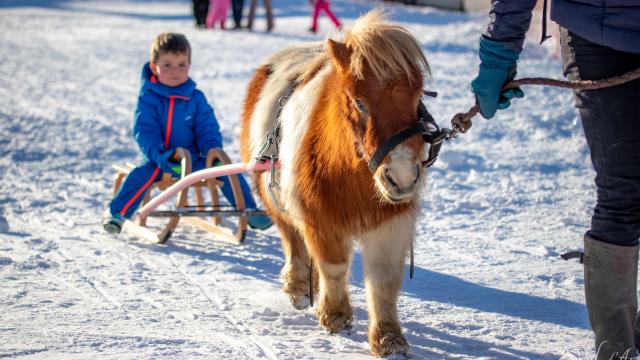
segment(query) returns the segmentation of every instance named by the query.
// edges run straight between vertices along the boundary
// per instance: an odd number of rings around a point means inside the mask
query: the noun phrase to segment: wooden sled
[[[173,233],[181,220],[213,233],[228,241],[239,244],[244,240],[247,228],[247,216],[253,212],[245,212],[245,201],[237,175],[228,175],[236,206],[232,208],[222,205],[220,201],[222,182],[214,178],[206,179],[193,184],[177,193],[175,207],[176,211],[158,211],[147,216],[136,216],[134,220],[126,220],[123,226],[123,230],[150,241],[158,243],[165,243]],[[181,178],[175,178],[166,172],[160,181],[155,182],[146,192],[140,206],[141,208],[150,201],[152,192],[165,190],[192,172],[192,162],[190,154],[186,149],[178,148],[175,153],[174,159],[181,161],[182,171]],[[207,155],[205,167],[209,168],[216,164],[226,165],[231,163],[226,153],[221,149],[211,149]],[[135,166],[131,164],[112,166],[116,172],[113,190],[114,196],[120,188],[124,179]],[[195,206],[189,206],[189,190],[194,191]],[[210,203],[206,205],[202,189],[208,189]],[[204,217],[196,217],[192,214],[199,214],[212,215]],[[153,224],[148,224],[151,216]]]

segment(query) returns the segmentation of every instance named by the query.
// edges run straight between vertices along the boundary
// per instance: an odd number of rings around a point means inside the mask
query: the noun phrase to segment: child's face
[[[184,53],[173,53],[169,52],[169,53],[160,54],[156,64],[152,63],[150,65],[152,72],[157,76],[160,83],[170,87],[175,87],[183,84],[188,80],[190,64],[188,55]]]

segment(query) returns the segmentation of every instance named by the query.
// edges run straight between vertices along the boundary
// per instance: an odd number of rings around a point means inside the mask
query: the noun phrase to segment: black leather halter
[[[382,144],[375,152],[368,163],[369,170],[374,174],[377,169],[386,155],[398,145],[408,139],[416,135],[422,135],[424,141],[430,144],[430,147],[427,160],[422,162],[422,166],[430,167],[437,159],[442,143],[447,135],[438,126],[432,116],[428,111],[422,101],[420,101],[417,108],[418,116],[418,121],[416,125],[410,128],[404,129],[393,135]]]

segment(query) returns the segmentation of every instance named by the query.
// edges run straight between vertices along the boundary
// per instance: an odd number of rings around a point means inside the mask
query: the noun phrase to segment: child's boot
[[[118,214],[114,214],[104,220],[103,225],[103,227],[107,232],[112,234],[116,234],[120,233],[125,220],[125,219],[122,215]]]
[[[271,218],[265,215],[256,215],[254,216],[250,216],[248,219],[248,223],[249,225],[252,229],[265,230],[272,226],[273,222]]]

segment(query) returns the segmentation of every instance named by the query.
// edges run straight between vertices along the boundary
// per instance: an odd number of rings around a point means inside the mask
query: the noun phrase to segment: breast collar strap
[[[268,131],[264,142],[255,158],[256,161],[263,162],[270,159],[274,163],[278,159],[279,153],[280,134],[282,125],[281,122],[281,114],[288,100],[292,95],[298,85],[298,82],[293,82],[290,86],[290,88],[286,95],[281,96],[278,100],[278,109],[276,115],[274,128]]]

